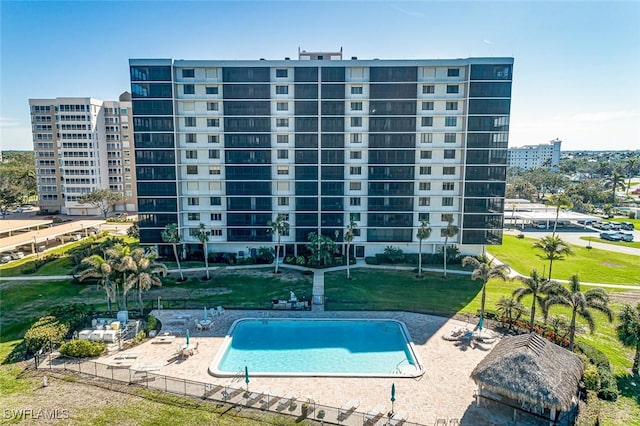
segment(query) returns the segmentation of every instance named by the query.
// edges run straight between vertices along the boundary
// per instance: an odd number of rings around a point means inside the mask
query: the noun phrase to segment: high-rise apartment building
[[[95,190],[106,189],[122,193],[125,197],[125,202],[115,207],[117,211],[136,211],[135,163],[134,159],[131,97],[127,91],[116,101],[103,101],[92,98],[79,98],[61,97],[53,99],[29,99],[36,167],[38,203],[42,212],[72,215],[100,215],[99,211],[90,205],[78,203],[78,198]]]
[[[282,239],[287,257],[304,250],[311,232],[340,240],[351,218],[358,225],[353,244],[357,257],[378,253],[389,245],[417,253],[419,221],[428,221],[433,231],[423,245],[427,253],[441,248],[445,238],[442,234],[450,218],[461,231],[448,241],[464,245],[469,252],[488,244],[501,244],[513,58],[477,58],[445,60],[343,60],[340,53],[302,52],[297,60],[202,60],[130,59],[130,66],[141,242],[169,250],[162,242],[161,233],[167,223],[178,223],[188,252],[200,250],[200,243],[193,235],[201,222],[211,231],[210,247],[217,252],[238,252],[263,246],[272,247],[276,239],[266,223],[283,213],[291,229]]]
[[[532,145],[528,145],[520,147],[513,147],[508,149],[508,166],[527,170],[535,168],[548,168],[552,170],[557,170],[559,164],[561,153],[561,145],[562,141],[555,139],[546,144]]]

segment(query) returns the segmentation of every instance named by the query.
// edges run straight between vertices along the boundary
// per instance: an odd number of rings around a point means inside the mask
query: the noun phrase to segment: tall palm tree
[[[539,305],[546,319],[548,311],[546,302],[548,297],[557,293],[560,284],[554,281],[547,280],[537,272],[534,268],[529,276],[517,276],[514,278],[524,284],[523,286],[515,289],[512,296],[519,302],[526,296],[532,295],[532,302],[530,314],[530,332],[533,332],[533,328],[535,323],[536,305]]]
[[[116,286],[120,285],[121,289],[121,302],[120,304],[124,310],[128,310],[128,292],[132,288],[131,283],[128,279],[128,275],[134,268],[134,263],[130,246],[118,243],[112,247],[108,248],[105,252],[109,263],[111,264],[113,269],[117,274]]]
[[[611,323],[612,319],[612,312],[608,305],[609,298],[606,292],[601,288],[593,288],[583,293],[580,289],[580,285],[578,275],[576,274],[569,279],[569,289],[563,286],[559,286],[557,294],[550,296],[547,302],[547,309],[553,305],[560,304],[569,307],[572,312],[571,320],[569,330],[569,350],[573,351],[576,328],[576,318],[579,314],[587,323],[592,334],[595,329],[595,321],[589,309],[597,310],[605,314]]]
[[[80,272],[78,279],[82,281],[89,278],[98,278],[98,285],[106,292],[108,311],[112,313],[112,302],[117,301],[117,297],[115,283],[110,279],[113,271],[110,263],[101,256],[97,254],[95,254],[85,258],[80,262],[83,264],[88,265],[88,268]]]
[[[616,191],[618,188],[625,189],[625,176],[617,171],[613,171],[610,176],[605,182],[605,187],[611,189],[612,193],[612,205],[615,206],[616,202]]]
[[[631,305],[625,304],[618,315],[619,324],[617,327],[617,331],[618,337],[624,346],[635,349],[634,362],[633,360],[632,372],[637,376],[639,372],[640,362],[640,302],[634,309]]]
[[[548,199],[547,205],[556,207],[556,215],[554,224],[553,229],[552,236],[555,236],[560,210],[564,208],[569,208],[573,207],[573,203],[572,203],[570,198],[567,194],[563,193],[558,193],[556,194],[552,194]]]
[[[176,260],[180,276],[180,280],[184,282],[184,277],[182,271],[177,248],[181,242],[182,238],[176,223],[172,223],[166,225],[164,230],[161,233],[161,237],[164,242],[172,245],[174,256]]]
[[[275,268],[274,273],[277,274],[278,272],[278,265],[279,253],[281,241],[281,236],[289,230],[290,224],[285,220],[285,216],[279,213],[274,221],[268,221],[267,224],[270,228],[271,233],[277,235],[276,255],[275,260]]]
[[[458,234],[459,230],[458,226],[453,225],[453,220],[450,216],[447,220],[447,227],[441,230],[441,235],[445,237],[445,241],[443,250],[444,264],[444,278],[448,277],[447,276],[447,251],[448,239],[453,237]]]
[[[637,174],[640,167],[640,163],[638,157],[630,157],[627,161],[625,168],[627,175],[627,180],[626,195],[628,195],[629,190],[631,186],[631,181],[633,176]]]
[[[357,224],[352,217],[348,226],[347,227],[343,238],[346,243],[346,247],[347,279],[349,280],[351,279],[350,272],[350,247],[355,235],[354,236],[354,232],[357,228]]]
[[[203,246],[204,258],[206,273],[206,279],[209,280],[210,278],[208,260],[208,244],[209,238],[211,234],[211,231],[207,229],[203,223],[200,223],[198,228],[195,231],[194,235],[200,242]]]
[[[161,286],[162,282],[159,278],[167,275],[167,268],[164,264],[156,262],[157,254],[154,250],[145,250],[141,248],[137,248],[132,251],[131,255],[133,262],[131,272],[128,276],[128,285],[132,288],[137,288],[138,302],[141,316],[144,312],[144,307],[142,297],[142,292],[148,290],[153,286]]]
[[[573,255],[573,251],[570,245],[559,237],[555,236],[545,236],[536,241],[533,245],[533,247],[542,251],[544,254],[539,256],[545,260],[549,260],[549,271],[548,278],[550,281],[552,274],[552,266],[554,260],[562,260],[569,255]]]
[[[493,278],[499,279],[505,281],[508,279],[509,267],[504,264],[492,265],[494,259],[490,260],[484,256],[479,256],[478,258],[467,256],[462,259],[462,266],[472,265],[474,269],[471,276],[472,281],[478,279],[482,281],[481,305],[479,327],[480,331],[482,331],[482,327],[485,309],[486,291],[486,286],[489,280]]]
[[[418,268],[418,277],[421,278],[422,276],[422,241],[429,238],[431,234],[432,230],[430,226],[428,221],[420,221],[420,227],[419,227],[416,235],[419,241],[419,245]]]
[[[496,304],[496,308],[499,314],[500,314],[504,317],[507,317],[509,321],[509,329],[512,329],[513,323],[519,319],[526,310],[523,304],[512,297],[501,297]]]

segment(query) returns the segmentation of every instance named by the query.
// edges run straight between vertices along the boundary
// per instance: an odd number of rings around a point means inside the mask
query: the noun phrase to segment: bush
[[[616,401],[618,396],[618,391],[617,382],[610,370],[606,370],[603,368],[598,368],[600,376],[600,387],[598,391],[598,397],[604,400],[611,401]]]
[[[78,358],[86,358],[99,356],[106,351],[107,345],[100,342],[94,342],[86,340],[73,340],[63,343],[60,347],[60,353],[66,356]]]
[[[400,263],[404,261],[405,257],[404,253],[401,248],[397,247],[389,246],[387,246],[384,251],[384,253],[390,262],[391,263]]]
[[[586,389],[596,391],[600,388],[600,376],[598,370],[596,366],[590,363],[587,363],[583,375],[583,379]]]
[[[516,238],[520,239],[524,239],[525,237],[526,236],[522,233],[518,233],[520,234],[517,234]]]
[[[146,335],[145,331],[139,331],[134,338],[131,343],[133,345],[137,345],[143,342],[146,337]]]
[[[608,370],[610,370],[610,365],[609,361],[607,357],[604,353],[590,345],[583,343],[578,347],[578,352],[582,353],[597,367],[603,366]]]
[[[52,345],[56,346],[61,343],[70,329],[65,324],[61,324],[55,316],[44,316],[34,323],[26,332],[24,336],[24,340],[27,352],[30,353],[35,353],[50,342]]]
[[[84,322],[88,314],[91,310],[90,306],[84,303],[72,303],[74,304],[53,307],[47,311],[47,314],[56,317],[59,322],[66,325],[70,331],[76,330],[80,328]]]
[[[365,263],[369,265],[378,265],[378,261],[377,257],[370,256],[366,256],[368,257],[365,257]]]
[[[148,335],[151,330],[159,330],[159,325],[158,321],[154,315],[148,314],[146,325],[144,330]]]

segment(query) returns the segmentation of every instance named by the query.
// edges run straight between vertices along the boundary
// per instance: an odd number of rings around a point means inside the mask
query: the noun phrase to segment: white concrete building
[[[535,168],[549,168],[556,171],[560,160],[561,141],[556,139],[547,144],[528,145],[521,147],[508,148],[508,166],[527,170]]]

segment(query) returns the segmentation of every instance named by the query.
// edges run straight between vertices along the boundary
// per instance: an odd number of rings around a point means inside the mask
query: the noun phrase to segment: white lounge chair
[[[357,409],[359,405],[359,401],[354,399],[351,400],[342,405],[338,411],[338,418],[341,419],[348,416],[348,414]]]
[[[217,310],[218,315],[222,315],[224,312],[225,311],[223,307],[221,306],[217,306],[216,310]]]
[[[406,421],[407,417],[407,413],[403,411],[399,411],[395,413],[392,416],[389,421],[389,425],[394,426],[398,425]]]
[[[367,412],[365,416],[365,422],[372,422],[376,420],[380,417],[385,413],[386,409],[385,405],[381,404],[379,404]]]
[[[282,409],[287,406],[291,405],[292,402],[296,401],[299,396],[299,392],[293,390],[289,392],[282,398],[281,397],[278,407]]]

